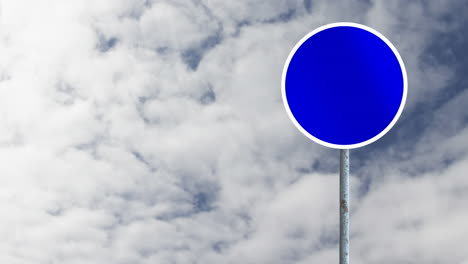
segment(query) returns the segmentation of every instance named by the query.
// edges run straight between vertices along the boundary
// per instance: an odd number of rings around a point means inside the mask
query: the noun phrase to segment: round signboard
[[[398,52],[388,39],[374,29],[355,23],[341,22],[326,25],[318,28],[308,34],[297,43],[290,53],[284,66],[282,78],[282,94],[285,107],[289,116],[297,128],[307,137],[324,146],[340,149],[350,149],[365,146],[377,140],[387,133],[396,122],[401,114],[405,104],[407,93],[407,77],[404,64]]]

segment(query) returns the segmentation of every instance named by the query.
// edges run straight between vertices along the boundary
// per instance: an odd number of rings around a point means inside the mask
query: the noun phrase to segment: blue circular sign
[[[297,128],[307,137],[324,146],[340,149],[350,149],[365,146],[379,139],[391,129],[400,116],[405,104],[407,93],[407,77],[404,64],[396,48],[380,33],[366,26],[354,23],[341,22],[329,24],[318,28],[301,39],[292,50],[284,66],[282,80],[282,89],[283,101],[289,116]]]

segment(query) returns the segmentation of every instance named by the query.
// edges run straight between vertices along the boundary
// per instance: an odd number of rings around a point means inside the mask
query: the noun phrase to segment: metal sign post
[[[340,237],[339,252],[340,264],[349,264],[349,149],[341,149],[340,152],[340,184],[339,188],[340,214]]]

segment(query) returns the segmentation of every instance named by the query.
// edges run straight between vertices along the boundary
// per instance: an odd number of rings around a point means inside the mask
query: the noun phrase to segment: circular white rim
[[[406,69],[403,61],[397,50],[391,42],[387,38],[377,31],[367,26],[361,24],[350,22],[337,22],[333,23],[327,24],[317,28],[306,35],[297,43],[291,51],[287,59],[283,68],[281,83],[282,95],[283,102],[289,117],[298,130],[302,132],[305,136],[319,144],[330,148],[341,149],[352,149],[362,147],[371,144],[385,135],[395,124],[399,118],[405,106],[407,95],[407,85],[408,87]],[[337,27],[344,27],[342,26],[359,28],[367,31],[377,36],[389,46],[395,55],[400,65],[403,77],[403,95],[400,106],[395,116],[388,126],[385,129],[375,136],[365,141],[359,143],[346,145],[334,144],[318,139],[306,131],[297,121],[291,111],[287,102],[285,82],[287,70],[291,60],[295,53],[304,42],[314,35],[326,29]]]

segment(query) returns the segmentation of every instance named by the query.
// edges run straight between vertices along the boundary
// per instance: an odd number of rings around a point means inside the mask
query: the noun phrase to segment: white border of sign
[[[394,125],[399,118],[404,108],[406,102],[408,85],[406,69],[403,61],[397,50],[391,42],[387,38],[377,31],[369,27],[357,23],[347,22],[338,22],[332,23],[320,27],[312,31],[302,38],[294,47],[291,51],[287,59],[283,68],[281,83],[282,94],[283,102],[289,117],[293,123],[305,136],[319,144],[330,148],[341,149],[352,149],[362,147],[372,143],[384,136]],[[337,27],[344,27],[342,26],[359,28],[367,31],[377,36],[389,46],[395,55],[400,65],[403,77],[403,97],[398,111],[393,119],[387,127],[376,136],[363,142],[347,145],[341,145],[329,143],[321,140],[308,133],[297,121],[293,115],[289,107],[286,96],[285,87],[286,74],[291,60],[295,53],[304,42],[314,35],[326,29]],[[345,134],[347,128],[343,128]]]

